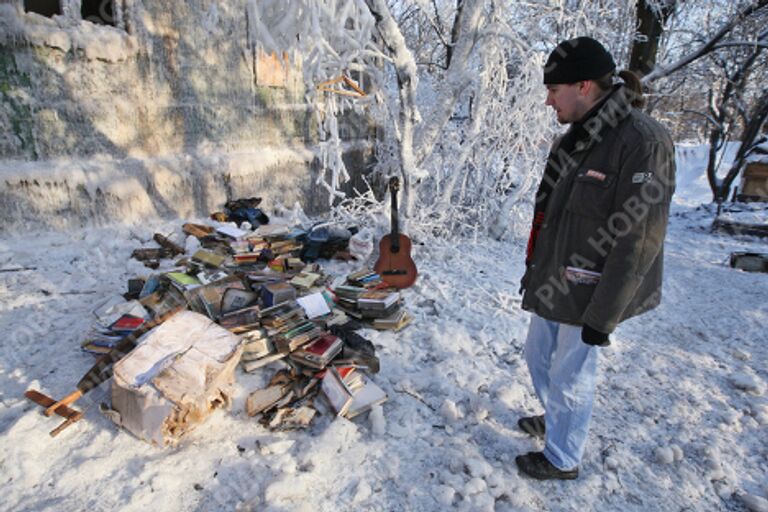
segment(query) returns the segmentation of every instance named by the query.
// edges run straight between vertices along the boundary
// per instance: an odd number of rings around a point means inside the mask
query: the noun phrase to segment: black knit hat
[[[591,80],[599,78],[615,70],[615,64],[611,55],[601,43],[589,37],[580,37],[561,42],[550,54],[544,68],[544,84],[567,84],[585,80]]]

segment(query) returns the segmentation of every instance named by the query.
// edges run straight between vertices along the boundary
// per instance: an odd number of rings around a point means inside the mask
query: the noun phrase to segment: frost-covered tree
[[[743,2],[725,2],[721,0],[706,0],[699,2],[682,2],[666,3],[661,6],[670,9],[663,12],[658,4],[652,12],[658,24],[656,30],[664,24],[664,36],[660,37],[662,52],[659,65],[645,69],[644,81],[656,89],[652,108],[665,110],[670,122],[676,119],[693,119],[703,137],[704,130],[710,149],[706,172],[715,202],[721,202],[727,198],[733,182],[741,170],[745,157],[755,142],[765,121],[766,82],[768,78],[768,29],[768,0],[754,0]],[[741,141],[734,165],[722,172],[723,149],[725,144],[733,140]],[[678,123],[677,136],[685,134]]]
[[[634,0],[508,2],[494,0],[304,0],[287,2],[250,0],[249,21],[256,35],[253,42],[284,50],[287,44],[305,54],[304,71],[308,85],[353,70],[363,71],[372,79],[371,99],[361,101],[309,92],[315,98],[327,171],[321,178],[335,198],[346,173],[340,160],[331,156],[339,144],[333,119],[347,108],[367,108],[383,129],[377,144],[377,172],[382,175],[400,174],[403,184],[403,212],[412,229],[444,237],[483,231],[489,227],[498,237],[510,228],[520,235],[529,221],[533,187],[540,175],[547,149],[558,128],[543,101],[542,70],[547,54],[561,40],[579,35],[593,35],[607,44],[621,64],[628,61],[634,21]],[[361,201],[370,206],[370,193],[359,201],[336,199],[345,207],[362,212]]]

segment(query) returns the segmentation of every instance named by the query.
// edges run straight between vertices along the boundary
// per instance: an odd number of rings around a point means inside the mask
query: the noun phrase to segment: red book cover
[[[329,334],[319,338],[304,348],[303,351],[320,356],[321,356],[329,350],[338,338],[334,335]]]
[[[142,318],[126,314],[122,316],[116,321],[112,325],[109,329],[116,331],[132,331],[136,329],[142,325],[146,321]]]
[[[336,369],[338,373],[342,378],[342,379],[345,378],[353,372],[355,371],[355,367],[338,367]]]

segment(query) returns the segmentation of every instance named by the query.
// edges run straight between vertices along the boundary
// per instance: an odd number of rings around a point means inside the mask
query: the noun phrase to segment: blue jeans
[[[531,319],[525,347],[525,357],[536,393],[545,411],[546,433],[544,455],[557,469],[568,470],[579,466],[585,447],[593,405],[597,367],[598,349],[581,341],[581,327],[546,320],[534,314]]]

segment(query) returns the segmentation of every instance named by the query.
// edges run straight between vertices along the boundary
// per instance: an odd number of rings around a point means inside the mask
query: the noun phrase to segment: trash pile
[[[96,319],[81,348],[100,358],[72,395],[56,403],[43,395],[34,401],[48,407],[46,415],[78,412],[66,407],[83,394],[114,374],[111,406],[101,408],[113,421],[140,438],[159,445],[176,444],[182,436],[205,419],[214,408],[230,406],[237,365],[247,373],[273,369],[267,387],[251,391],[246,402],[246,413],[271,430],[306,428],[318,414],[331,413],[351,419],[387,399],[386,393],[371,379],[380,369],[373,344],[357,332],[361,327],[400,330],[411,321],[400,294],[368,267],[346,276],[328,276],[316,259],[335,257],[350,261],[370,255],[371,241],[355,235],[357,230],[322,223],[307,229],[269,221],[254,198],[228,203],[225,212],[215,213],[211,225],[187,223],[181,228],[188,237],[183,246],[158,233],[152,238],[158,247],[138,247],[131,256],[156,272],[128,280],[128,290],[120,300],[111,300],[94,309]],[[367,255],[350,250],[350,246],[369,248]],[[162,266],[166,269],[175,257],[171,270],[155,271]]]

